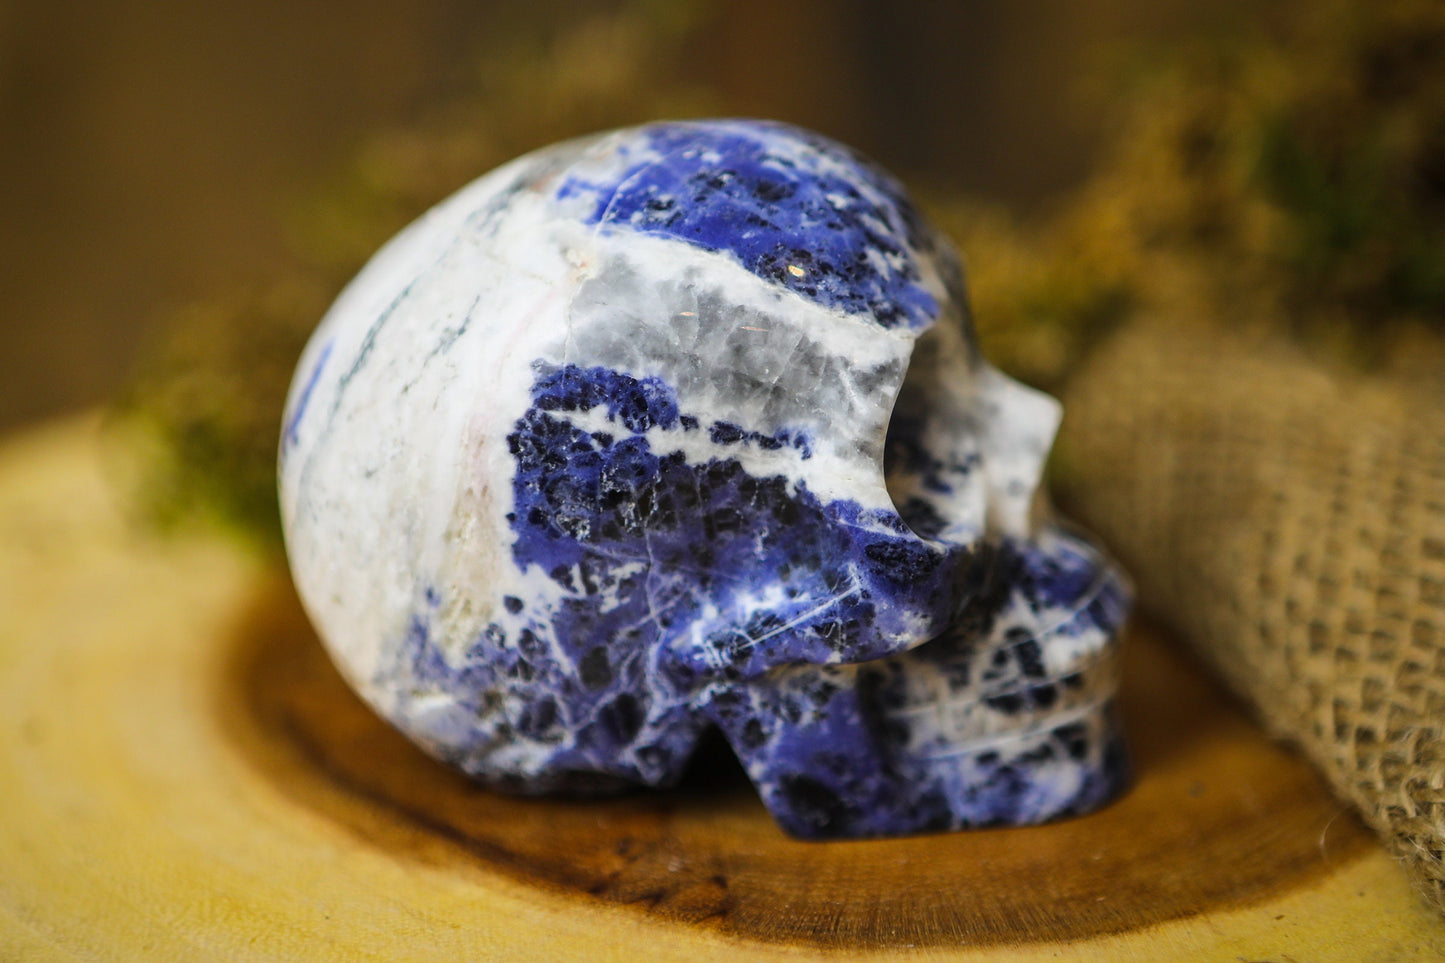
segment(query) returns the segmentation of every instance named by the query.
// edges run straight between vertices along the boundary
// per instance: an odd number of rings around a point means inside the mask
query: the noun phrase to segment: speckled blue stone
[[[383,249],[327,316],[299,364],[283,427],[281,490],[289,552],[302,597],[341,670],[373,706],[429,751],[494,786],[527,792],[673,784],[708,729],[725,735],[781,827],[800,837],[872,836],[1046,820],[1102,805],[1128,778],[1115,707],[1115,641],[1129,604],[1123,576],[1081,536],[1041,519],[1030,507],[1058,412],[1053,402],[1000,376],[975,351],[956,257],[889,177],[841,145],[782,124],[735,120],[661,123],[562,145],[524,158],[469,187]]]
[[[880,325],[926,327],[938,313],[937,300],[921,285],[916,254],[932,251],[932,238],[899,185],[872,164],[834,141],[779,124],[753,122],[728,125],[656,125],[644,130],[645,155],[600,183],[573,177],[562,181],[560,196],[587,195],[594,203],[586,222],[673,238],[713,251],[728,252],[759,277],[825,305],[870,318]]]

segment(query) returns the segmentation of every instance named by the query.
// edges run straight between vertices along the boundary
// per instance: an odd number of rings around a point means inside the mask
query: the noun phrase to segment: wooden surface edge
[[[773,960],[817,958],[818,948],[756,943],[651,918],[634,907],[605,904],[527,885],[478,864],[463,872],[406,859],[365,843],[255,776],[246,759],[228,744],[207,702],[224,677],[227,653],[215,641],[230,631],[266,571],[256,560],[217,536],[199,532],[163,542],[138,531],[119,513],[93,415],[43,426],[0,446],[0,607],[13,615],[0,629],[0,783],[13,788],[0,814],[0,959],[603,959]],[[1069,945],[902,947],[869,958],[992,960],[1430,960],[1445,959],[1445,925],[1423,905],[1384,850],[1374,848],[1308,886],[1250,905]]]

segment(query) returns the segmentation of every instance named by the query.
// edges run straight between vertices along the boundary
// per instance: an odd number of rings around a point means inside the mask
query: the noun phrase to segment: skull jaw
[[[982,753],[930,759],[897,757],[881,752],[870,758],[850,756],[851,771],[842,776],[830,769],[779,767],[754,778],[756,788],[777,825],[794,838],[815,840],[892,837],[990,827],[1031,825],[1090,812],[1113,800],[1127,788],[1130,774],[1116,710],[1112,702],[1076,722],[1085,728],[1083,759],[1052,760],[1044,767],[1015,760],[983,762]]]
[[[1117,796],[1129,782],[1129,770],[1114,693],[1117,638],[1128,608],[1128,590],[1117,570],[1075,537],[1051,530],[1049,554],[1022,543],[1001,546],[1007,559],[999,586],[1010,594],[979,636],[965,613],[956,629],[908,653],[857,666],[796,666],[783,669],[714,701],[709,710],[742,761],[774,819],[788,834],[807,839],[879,837],[988,826],[1033,824],[1093,810]]]

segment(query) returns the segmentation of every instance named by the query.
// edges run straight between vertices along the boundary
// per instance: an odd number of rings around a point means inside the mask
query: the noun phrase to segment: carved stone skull
[[[993,370],[974,346],[958,260],[890,178],[844,147],[798,128],[749,120],[661,123],[563,143],[508,164],[447,199],[384,247],[332,307],[303,354],[284,418],[280,481],[287,546],[301,597],[340,670],[373,707],[430,752],[485,781],[522,792],[675,782],[705,730],[721,730],[781,826],[800,837],[863,836],[1047,819],[1100,805],[1121,786],[1126,768],[1114,716],[1114,638],[1128,604],[1121,575],[1079,537],[1051,524],[1036,502],[1039,475],[1060,414],[1055,402]]]

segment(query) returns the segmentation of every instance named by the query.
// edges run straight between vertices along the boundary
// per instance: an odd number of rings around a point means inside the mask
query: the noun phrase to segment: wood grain
[[[1295,757],[1269,743],[1205,677],[1146,626],[1128,639],[1125,710],[1139,778],[1129,794],[1099,814],[1047,826],[867,842],[799,843],[774,828],[723,746],[706,752],[681,790],[590,801],[509,798],[478,787],[423,756],[368,712],[338,680],[281,576],[214,534],[159,541],[127,527],[104,483],[93,421],[63,423],[0,448],[0,608],[11,614],[0,635],[0,959],[786,959],[857,954],[914,959],[1204,959],[1445,959],[1445,927],[1415,900],[1399,870]]]
[[[1335,803],[1303,762],[1268,743],[1204,675],[1146,628],[1133,631],[1126,643],[1126,716],[1139,775],[1133,790],[1103,812],[1046,826],[843,843],[795,842],[775,828],[725,744],[710,745],[678,791],[637,793],[599,801],[511,797],[480,787],[428,758],[368,710],[349,692],[310,630],[289,586],[278,581],[257,598],[238,634],[227,727],[266,779],[368,840],[407,850],[413,834],[386,833],[386,825],[427,832],[455,848],[442,862],[480,859],[521,880],[625,905],[680,923],[705,925],[759,940],[842,946],[1018,942],[1034,939],[1070,940],[1129,929],[1246,902],[1311,882],[1331,867],[1377,845],[1372,835]]]

